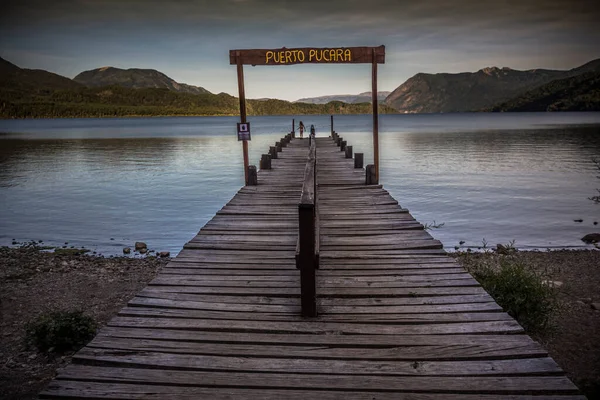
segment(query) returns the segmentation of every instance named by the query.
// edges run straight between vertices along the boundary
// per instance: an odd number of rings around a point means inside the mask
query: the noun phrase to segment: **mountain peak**
[[[142,69],[136,68],[124,69],[107,66],[96,69],[85,71],[77,75],[73,80],[86,86],[90,87],[94,87],[114,85],[130,88],[164,88],[172,91],[196,94],[206,94],[210,92],[204,88],[177,82],[163,73],[153,69]]]

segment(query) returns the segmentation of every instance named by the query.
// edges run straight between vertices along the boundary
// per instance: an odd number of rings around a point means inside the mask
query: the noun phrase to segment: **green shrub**
[[[551,315],[557,305],[556,296],[553,288],[549,287],[543,280],[541,276],[519,261],[507,258],[502,258],[498,266],[484,265],[474,266],[470,268],[475,278],[480,282],[483,287],[496,301],[501,306],[529,332],[540,332],[546,329],[549,325]]]
[[[44,314],[26,326],[26,337],[29,343],[34,345],[41,351],[51,351],[62,352],[70,350],[77,350],[83,346],[94,337],[96,330],[96,324],[92,318],[79,311],[60,311]]]

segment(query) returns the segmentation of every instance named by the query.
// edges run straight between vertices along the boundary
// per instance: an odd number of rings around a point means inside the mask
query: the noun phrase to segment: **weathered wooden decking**
[[[320,269],[317,274],[318,318],[300,318],[300,277],[294,261],[298,224],[298,204],[308,146],[306,140],[293,140],[272,163],[273,169],[259,172],[259,186],[244,187],[155,278],[73,360],[41,395],[45,398],[196,399],[468,399],[583,398],[547,353],[523,331],[459,265],[446,255],[439,243],[379,185],[365,186],[363,169],[355,169],[329,138],[317,138],[318,195],[320,220]]]

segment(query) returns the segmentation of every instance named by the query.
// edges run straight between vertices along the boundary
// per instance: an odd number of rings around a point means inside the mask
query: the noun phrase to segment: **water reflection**
[[[147,241],[151,247],[176,253],[235,193],[243,184],[241,145],[234,137],[235,117],[159,118],[0,121],[0,212],[0,244],[8,244],[13,237],[20,240],[39,239],[58,244],[66,241],[114,253],[137,240]],[[600,186],[591,158],[600,158],[600,113],[568,113],[564,114],[493,114],[413,115],[380,116],[381,180],[389,191],[422,222],[445,222],[444,228],[431,232],[450,249],[464,239],[467,245],[478,245],[484,237],[492,244],[517,240],[517,245],[535,247],[580,246],[580,237],[595,230],[591,222],[600,219],[600,207],[586,199]],[[291,116],[251,118],[253,139],[250,145],[250,161],[257,164],[261,154],[291,128]],[[363,152],[367,163],[372,162],[371,115],[335,117],[335,127],[353,146],[354,152]],[[296,120],[317,126],[317,136],[328,135],[330,116],[295,116]],[[581,225],[572,221],[580,218],[585,219]]]

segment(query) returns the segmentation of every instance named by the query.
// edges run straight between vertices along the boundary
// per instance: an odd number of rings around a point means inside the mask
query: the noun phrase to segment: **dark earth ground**
[[[53,377],[56,370],[69,362],[72,353],[58,355],[41,353],[25,345],[25,324],[45,312],[57,310],[82,310],[103,325],[125,305],[127,301],[145,286],[168,260],[150,257],[139,258],[121,257],[108,258],[82,255],[48,253],[35,248],[0,248],[0,399],[34,399]],[[556,288],[560,306],[553,318],[553,329],[534,337],[548,349],[551,355],[589,399],[600,398],[600,311],[593,308],[600,304],[600,251],[519,252],[512,255],[551,280],[563,283]],[[454,255],[462,265],[495,262],[500,255],[490,251],[486,253],[458,253]]]

